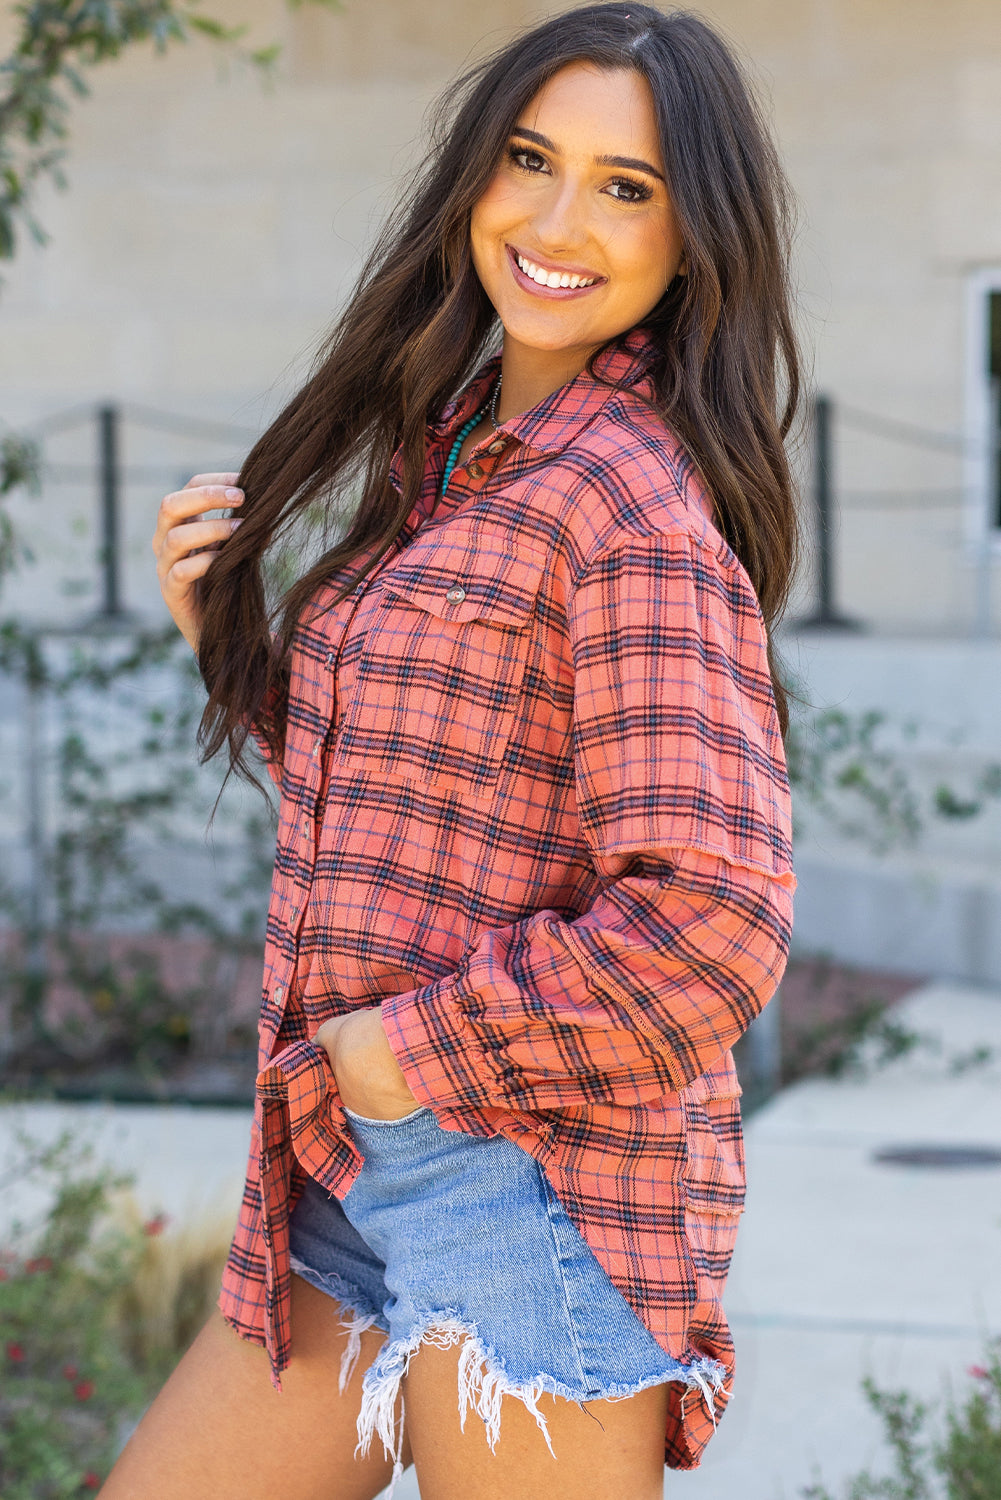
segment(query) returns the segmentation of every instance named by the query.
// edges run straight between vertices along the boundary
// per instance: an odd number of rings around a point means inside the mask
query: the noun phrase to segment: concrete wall
[[[838,402],[935,432],[960,432],[964,427],[965,304],[970,278],[1001,263],[1001,28],[994,0],[959,0],[945,8],[928,0],[818,0],[801,4],[717,3],[709,8],[745,46],[770,90],[785,160],[803,208],[799,252],[802,328],[814,351],[815,382]],[[843,606],[877,626],[920,633],[961,632],[973,623],[979,585],[976,554],[964,543],[964,467],[960,454],[877,436],[843,419],[838,426],[835,475],[841,492],[840,563]],[[995,550],[990,591],[994,631],[998,629],[1001,575]]]
[[[880,850],[875,836],[881,824],[850,791],[835,800],[860,828],[850,836],[801,797],[796,799],[795,865],[799,881],[795,910],[794,947],[801,952],[825,951],[837,959],[902,973],[946,976],[984,983],[1001,984],[1001,800],[985,798],[979,816],[947,819],[934,813],[935,788],[945,785],[962,801],[973,802],[978,781],[988,766],[1001,767],[1001,647],[999,642],[812,635],[785,636],[781,648],[811,705],[857,716],[877,708],[885,717],[874,742],[892,758],[888,771],[875,773],[885,787],[900,772],[915,796],[922,826],[913,839],[896,839]]]
[[[416,147],[425,105],[462,64],[544,11],[534,0],[496,0],[487,8],[452,0],[349,0],[340,15],[308,7],[291,13],[276,0],[221,0],[214,13],[250,23],[252,41],[282,40],[285,52],[272,88],[198,44],[158,57],[145,50],[95,72],[93,96],[73,108],[68,193],[44,192],[38,207],[53,239],[45,250],[26,245],[0,291],[0,417],[16,427],[68,406],[114,397],[257,428],[302,374],[318,336],[351,283],[363,251]],[[802,328],[817,383],[843,403],[931,429],[958,430],[963,421],[964,289],[974,269],[1001,265],[1001,39],[996,0],[953,0],[947,11],[927,0],[718,0],[704,7],[744,52],[772,105],[783,152],[803,209],[798,255]],[[842,424],[837,445],[837,476],[843,495],[839,559],[843,604],[877,627],[923,634],[963,634],[974,625],[976,569],[963,543],[963,474],[958,455],[890,441]],[[17,507],[42,561],[10,598],[24,611],[70,616],[93,596],[92,432],[85,426],[50,441],[49,457],[63,465],[40,504]],[[127,431],[129,595],[144,611],[157,609],[146,539],[159,494],[196,467],[237,461],[247,439],[239,433],[174,437],[131,426]],[[1001,621],[1001,569],[994,561],[993,621]],[[0,48],[14,33],[10,9],[0,13]]]

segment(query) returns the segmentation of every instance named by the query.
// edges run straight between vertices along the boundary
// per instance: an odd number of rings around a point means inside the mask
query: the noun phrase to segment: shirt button
[[[332,668],[335,662],[336,654],[333,650],[326,652],[325,663],[328,669]]]
[[[318,739],[314,744],[312,754],[314,757],[318,757],[321,748],[323,744],[323,739]]]
[[[284,995],[284,988],[280,985],[276,985],[273,991],[273,1001],[276,1005],[281,1003]]]
[[[503,451],[506,445],[505,441],[502,439],[496,441],[489,445],[487,452],[491,454],[497,454]]]
[[[460,603],[466,599],[466,591],[461,586],[457,585],[448,590],[445,597],[451,603]]]
[[[483,476],[483,467],[477,462],[473,462],[468,465],[468,473],[475,478],[479,478]]]

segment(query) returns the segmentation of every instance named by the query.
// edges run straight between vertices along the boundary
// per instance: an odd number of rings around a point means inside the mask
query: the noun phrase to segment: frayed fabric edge
[[[494,1453],[500,1433],[502,1399],[506,1394],[519,1399],[535,1419],[550,1453],[555,1458],[546,1419],[537,1406],[542,1394],[552,1394],[580,1405],[584,1399],[623,1400],[655,1385],[681,1382],[686,1388],[681,1400],[696,1389],[706,1404],[715,1429],[717,1423],[715,1399],[726,1383],[726,1370],[720,1361],[704,1356],[687,1363],[673,1362],[674,1369],[631,1385],[607,1389],[598,1397],[584,1398],[560,1382],[542,1374],[527,1382],[517,1383],[508,1376],[494,1350],[483,1344],[475,1327],[448,1310],[436,1315],[406,1341],[388,1342],[366,1372],[357,1427],[356,1456],[367,1456],[374,1435],[380,1438],[387,1458],[393,1459],[392,1477],[384,1499],[391,1500],[403,1471],[402,1456],[405,1416],[403,1401],[398,1421],[394,1415],[401,1383],[413,1356],[423,1344],[446,1350],[462,1344],[458,1366],[458,1397],[460,1429],[464,1431],[467,1413],[471,1408],[483,1421],[490,1450]]]
[[[361,1353],[361,1334],[378,1324],[378,1315],[360,1303],[354,1290],[334,1272],[317,1272],[293,1255],[290,1261],[290,1270],[318,1289],[335,1297],[343,1315],[339,1324],[348,1334],[346,1346],[341,1358],[338,1381],[339,1394],[343,1394],[354,1370]]]
[[[686,1387],[681,1397],[681,1412],[684,1417],[686,1397],[694,1390],[699,1390],[715,1430],[718,1426],[715,1398],[725,1387],[727,1376],[726,1368],[721,1362],[708,1356],[703,1356],[686,1364],[678,1363],[678,1374],[668,1377],[667,1383],[681,1382]]]

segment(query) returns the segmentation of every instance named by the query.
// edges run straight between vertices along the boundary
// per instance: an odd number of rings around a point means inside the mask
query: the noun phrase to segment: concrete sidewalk
[[[0,1105],[0,1170],[20,1156],[15,1138],[19,1131],[38,1144],[54,1143],[65,1131],[76,1144],[90,1148],[94,1164],[105,1163],[135,1178],[134,1195],[145,1217],[164,1212],[173,1223],[216,1223],[223,1217],[236,1220],[250,1140],[251,1115],[249,1110],[206,1107],[46,1103]],[[17,1217],[29,1223],[45,1205],[43,1193],[17,1183],[0,1197],[0,1235]]]
[[[794,1500],[818,1470],[835,1490],[841,1478],[880,1458],[879,1428],[860,1395],[860,1379],[868,1372],[884,1383],[934,1397],[949,1377],[962,1387],[966,1366],[980,1361],[985,1335],[1001,1333],[1001,1169],[948,1170],[876,1164],[872,1153],[889,1145],[968,1144],[1001,1148],[1001,992],[939,982],[918,990],[893,1012],[900,1024],[928,1040],[907,1057],[858,1079],[808,1081],[787,1090],[747,1123],[749,1196],[726,1300],[738,1348],[738,1385],[733,1401],[699,1471],[667,1475],[664,1496],[711,1500]],[[36,1137],[51,1138],[64,1126],[93,1141],[98,1154],[135,1173],[142,1208],[183,1220],[235,1211],[248,1141],[249,1117],[239,1110],[27,1105],[0,1110],[0,1151],[5,1157],[15,1120]],[[990,1061],[955,1071],[979,1046],[993,1049]],[[397,1500],[418,1500],[412,1472],[397,1489]],[[4,1202],[4,1217],[32,1209],[24,1197]]]
[[[937,982],[915,992],[892,1013],[900,1024],[928,1040],[904,1058],[859,1080],[810,1080],[786,1090],[747,1123],[749,1198],[726,1297],[738,1352],[738,1378],[733,1401],[699,1471],[667,1477],[665,1495],[711,1500],[793,1500],[818,1470],[836,1493],[842,1479],[868,1463],[879,1469],[883,1457],[879,1426],[860,1394],[860,1379],[869,1372],[882,1384],[938,1397],[949,1379],[962,1390],[966,1367],[981,1360],[985,1335],[1001,1333],[1001,1169],[949,1170],[876,1164],[872,1154],[886,1146],[924,1144],[981,1145],[1001,1149],[1001,991]],[[993,1049],[990,1062],[956,1071],[979,1045]]]

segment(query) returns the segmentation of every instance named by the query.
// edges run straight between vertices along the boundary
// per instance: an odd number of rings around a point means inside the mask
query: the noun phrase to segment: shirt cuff
[[[384,1000],[380,1006],[384,1030],[411,1091],[419,1102],[431,1108],[439,1119],[448,1116],[464,1129],[476,1134],[495,1134],[499,1118],[510,1111],[511,1104],[505,1105],[504,1080],[515,1071],[490,1056],[467,1022],[456,1000],[454,979],[440,981]]]

